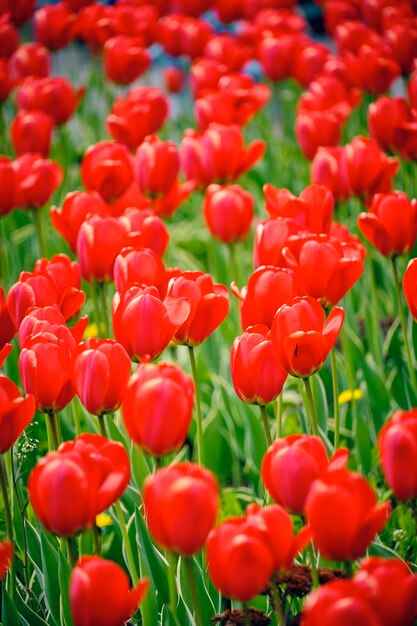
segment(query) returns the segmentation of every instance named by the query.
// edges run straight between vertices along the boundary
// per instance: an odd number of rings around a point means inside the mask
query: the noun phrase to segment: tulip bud
[[[254,207],[254,203],[252,195],[244,190],[238,185],[218,186],[220,185],[210,185],[206,191],[203,207],[203,212],[206,223],[212,235],[224,243],[231,243],[241,239],[245,239],[249,231],[253,215]]]
[[[379,433],[378,442],[379,453],[383,471],[386,481],[397,499],[404,501],[417,497],[417,409],[412,409],[408,411],[396,411]]]
[[[9,450],[16,442],[33,418],[35,411],[35,398],[29,393],[24,399],[20,393],[18,387],[6,376],[0,375],[0,453],[3,454]]]

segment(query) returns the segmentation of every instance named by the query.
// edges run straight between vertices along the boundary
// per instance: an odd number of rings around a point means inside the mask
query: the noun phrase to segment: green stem
[[[3,498],[5,514],[6,528],[8,537],[13,544],[13,528],[10,504],[7,485],[7,476],[4,458],[4,454],[0,454],[0,481]],[[16,587],[16,565],[15,558],[12,558],[10,566],[10,594],[12,602],[14,602]]]
[[[94,549],[94,553],[99,556],[100,556],[101,550],[101,545],[100,538],[97,525],[95,523],[92,530],[93,534]]]
[[[42,216],[41,209],[35,208],[31,210],[33,218],[38,245],[39,251],[41,257],[46,257],[46,248],[45,244],[44,233],[42,223]]]
[[[401,287],[398,273],[398,269],[396,261],[396,257],[392,257],[392,264],[398,309],[399,311],[403,337],[403,341],[405,350],[406,358],[412,385],[415,390],[417,387],[417,380],[412,357],[411,350],[408,338],[406,317],[404,308],[402,304]]]
[[[49,422],[49,433],[51,437],[51,441],[52,443],[53,449],[57,449],[60,444],[60,440],[57,425],[55,419],[55,414],[52,410],[51,412],[46,413],[47,425]]]
[[[277,399],[276,423],[276,437],[278,438],[282,437],[283,427],[283,393],[281,392]]]
[[[343,562],[344,568],[345,570],[348,575],[349,579],[353,577],[353,562],[351,561],[345,561]]]
[[[10,451],[10,456],[11,472],[14,491],[16,500],[19,510],[21,520],[23,541],[24,552],[23,563],[23,571],[25,582],[25,586],[27,595],[27,599],[30,599],[29,589],[28,568],[28,548],[27,539],[26,522],[25,511],[22,506],[17,486],[16,476],[15,472],[13,454],[13,445]]]
[[[370,332],[370,339],[372,351],[376,363],[382,370],[383,364],[382,344],[379,323],[380,318],[377,293],[376,288],[373,263],[372,258],[369,258],[369,270],[370,294],[371,298],[370,300],[371,310],[367,320],[369,320]]]
[[[188,588],[190,592],[192,604],[194,610],[195,618],[195,622],[196,626],[203,626],[203,622],[202,617],[201,608],[197,590],[194,572],[192,557],[184,557],[185,572],[187,581]]]
[[[102,314],[99,307],[96,288],[96,283],[90,283],[90,291],[92,302],[93,302],[94,318],[97,328],[98,336],[102,338],[102,325],[101,320]]]
[[[285,626],[285,621],[280,594],[279,588],[277,584],[271,583],[271,588],[274,610],[276,618],[277,626]]]
[[[116,501],[114,507],[120,526],[120,528],[126,553],[127,563],[134,586],[138,583],[139,577],[137,571],[129,538],[126,523],[123,514],[121,506],[120,501]]]
[[[104,414],[99,414],[98,417],[99,427],[101,435],[107,438],[108,438],[107,430],[105,421]]]
[[[272,442],[272,438],[268,419],[266,411],[266,407],[263,405],[259,405],[262,418],[263,425],[266,439],[268,447],[271,446]]]
[[[234,282],[239,286],[240,282],[240,277],[239,266],[237,262],[236,255],[236,251],[237,241],[229,244],[230,257],[231,273],[231,277]]]
[[[76,564],[78,559],[77,556],[74,543],[74,538],[72,537],[66,537],[66,542],[68,554],[68,557],[72,568],[74,568]]]
[[[176,614],[176,610],[178,598],[176,582],[175,574],[175,570],[176,562],[174,554],[168,551],[167,550],[166,555],[168,563],[168,573],[169,595],[169,605],[171,610],[174,616]]]
[[[104,321],[105,327],[106,338],[111,338],[110,326],[110,322],[109,322],[107,306],[105,290],[105,283],[100,281],[99,286],[102,316]]]
[[[197,370],[194,350],[193,346],[188,346],[189,355],[192,373],[195,389],[196,411],[197,432],[198,452],[198,463],[202,466],[204,463],[203,431],[201,407],[201,402],[200,391],[198,383]]]
[[[335,348],[331,349],[331,362],[332,380],[333,392],[335,429],[334,430],[334,448],[338,449],[340,442],[340,421],[339,398],[339,390],[336,359]]]
[[[311,418],[311,428],[312,432],[315,436],[319,436],[317,415],[316,413],[312,391],[311,387],[310,378],[304,378],[304,382],[307,398],[307,402],[308,406],[306,407],[309,414]]]
[[[316,557],[313,545],[310,541],[310,543],[307,548],[309,554],[309,558],[311,573],[312,583],[313,589],[318,588],[319,586],[319,580],[316,562]]]

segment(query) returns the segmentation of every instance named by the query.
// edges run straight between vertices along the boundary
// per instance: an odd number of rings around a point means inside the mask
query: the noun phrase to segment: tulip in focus
[[[115,338],[123,345],[133,360],[139,360],[147,354],[153,360],[162,353],[189,315],[190,311],[190,304],[182,297],[168,296],[162,300],[157,288],[152,286],[149,287],[135,285],[122,292],[116,292],[112,306],[113,326]]]
[[[131,363],[128,355],[123,346],[112,340],[91,338],[76,348],[73,354],[72,379],[75,390],[85,408],[94,415],[101,415],[117,410],[121,403],[123,394],[129,379],[131,368]]]
[[[116,501],[124,492],[130,480],[130,468],[129,457],[122,444],[107,439],[100,435],[82,434],[73,441],[68,441],[61,445],[58,450],[47,454],[35,467],[29,476],[28,489],[33,508],[42,525],[51,533],[61,536],[72,536],[91,527],[95,522],[96,516]]]
[[[270,328],[261,324],[247,327],[245,332],[234,340],[231,350],[230,365],[232,380],[236,393],[242,401],[252,404],[266,405],[276,399],[281,392],[287,376],[286,372],[273,351],[270,335]]]
[[[186,271],[171,279],[168,285],[167,296],[182,298],[190,305],[190,311],[188,317],[175,333],[175,341],[180,344],[191,346],[198,345],[207,339],[225,319],[229,311],[229,293],[225,285],[214,283],[210,275],[199,271]]]
[[[294,298],[289,304],[284,304],[277,312],[273,321],[271,337],[273,346],[283,366],[290,375],[306,379],[320,369],[337,339],[343,323],[344,315],[344,309],[337,307],[333,308],[326,321],[323,309],[315,298],[306,296]]]
[[[160,362],[156,366],[146,362],[142,362],[129,382],[123,397],[122,410],[123,420],[127,431],[132,440],[148,453],[157,456],[162,456],[179,450],[185,440],[191,423],[194,398],[194,385],[192,379],[183,373],[178,366]]]
[[[103,559],[99,556],[84,556],[77,563],[71,574],[69,591],[71,614],[74,626],[92,626],[96,624],[102,626],[123,626],[130,616],[134,614],[142,601],[148,587],[148,579],[141,580],[134,588],[130,588],[128,577],[122,568],[115,562]]]
[[[9,450],[16,442],[23,432],[33,419],[35,412],[35,397],[29,393],[26,397],[22,397],[17,386],[6,376],[0,375],[0,453],[3,454]]]
[[[145,517],[151,534],[157,543],[167,550],[185,556],[189,556],[199,551],[204,547],[208,535],[215,523],[219,507],[219,492],[216,479],[210,471],[193,463],[179,463],[157,470],[153,475],[146,478],[143,489],[143,496],[145,511]]]
[[[314,481],[327,471],[329,464],[333,467],[342,466],[347,462],[348,452],[344,449],[339,449],[330,460],[323,442],[319,437],[304,435],[292,435],[274,441],[267,451],[263,459],[261,471],[263,480],[268,491],[274,501],[283,506],[293,514],[302,515],[304,511],[305,503]]]

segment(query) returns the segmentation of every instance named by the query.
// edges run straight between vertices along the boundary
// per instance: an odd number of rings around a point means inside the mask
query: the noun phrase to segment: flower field
[[[0,533],[1,625],[6,626],[268,626],[415,626],[417,622],[417,148],[417,6],[413,0],[323,0],[299,6],[295,0],[118,0],[112,6],[88,0],[66,0],[37,7],[34,0],[0,0]]]

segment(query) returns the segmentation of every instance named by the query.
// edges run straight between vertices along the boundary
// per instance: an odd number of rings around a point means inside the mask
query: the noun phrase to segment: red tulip
[[[417,30],[413,18],[403,23],[394,23],[388,28],[384,30],[384,40],[390,52],[393,59],[400,65],[403,75],[409,74],[412,70],[414,60],[417,55]]]
[[[369,93],[374,94],[381,94],[387,91],[393,82],[401,73],[401,68],[394,60],[388,51],[385,50],[382,44],[373,46],[365,44],[359,48],[357,54],[346,53],[343,58],[345,65],[348,78],[352,84]]]
[[[417,446],[417,409],[412,409],[408,411],[396,411],[379,433],[378,446],[383,472],[387,483],[393,491],[396,498],[402,501],[409,500],[417,496],[417,458],[416,454]]]
[[[242,130],[236,125],[225,126],[217,124],[211,124],[203,134],[199,135],[194,131],[188,131],[183,140],[181,148],[181,161],[187,179],[194,179],[200,184],[205,186],[213,182],[225,183],[234,181],[254,165],[263,155],[265,151],[265,143],[261,140],[252,142],[248,148],[244,148]]]
[[[125,291],[116,293],[113,299],[113,327],[116,340],[120,342],[134,360],[139,360],[145,355],[149,355],[153,359],[160,355],[172,339],[174,335],[188,317],[190,310],[190,304],[183,298],[178,298],[174,296],[167,296],[163,301],[156,287],[142,287],[135,285]],[[150,331],[143,332],[146,327]]]
[[[369,105],[368,112],[368,123],[370,135],[373,139],[377,141],[381,148],[385,150],[397,149],[396,133],[399,126],[412,120],[412,115],[411,110],[405,99],[401,97],[381,97]],[[398,148],[400,147],[398,141]]]
[[[248,46],[243,45],[238,38],[226,33],[221,33],[210,36],[204,48],[203,56],[210,59],[213,59],[226,66],[230,71],[239,71],[247,61],[249,61],[253,53],[252,49]]]
[[[19,155],[28,152],[36,152],[45,157],[47,156],[50,150],[54,121],[49,115],[41,111],[20,111],[14,119],[10,127],[10,134],[14,150]]]
[[[105,203],[101,197],[97,192],[87,192],[75,191],[67,194],[64,199],[61,212],[57,207],[51,207],[50,214],[52,223],[55,228],[67,242],[72,252],[76,252],[77,237],[81,226],[87,219],[90,215],[97,215],[103,217],[107,215],[107,208]]]
[[[124,218],[130,223],[130,231],[128,235],[128,241],[132,240],[137,247],[148,248],[154,251],[158,256],[162,257],[167,247],[169,240],[169,235],[168,230],[161,218],[154,214],[152,210],[129,208],[124,213]]]
[[[73,40],[77,33],[76,17],[68,11],[64,4],[42,6],[38,9],[35,14],[33,22],[35,35],[36,40],[42,45],[51,50],[63,49]]]
[[[328,233],[332,222],[334,209],[334,199],[332,194],[328,187],[322,184],[316,183],[312,183],[303,190],[298,197],[294,196],[288,189],[277,189],[270,184],[266,184],[263,189],[266,203],[266,209],[271,217],[280,217],[293,219],[296,225],[301,228],[317,234]]]
[[[218,87],[219,80],[226,74],[227,68],[214,60],[205,58],[195,60],[190,69],[190,88],[194,99],[196,100],[200,95],[204,95],[206,90],[215,89]]]
[[[293,66],[296,50],[300,43],[300,34],[291,33],[289,34],[284,34],[278,37],[270,36],[263,37],[258,50],[260,63],[265,74],[270,80],[279,81],[293,76]]]
[[[274,560],[270,544],[270,537],[265,528],[258,528],[253,524],[249,524],[247,518],[232,517],[226,520],[210,533],[207,544],[207,558],[209,575],[213,583],[223,596],[246,602],[266,589],[274,569]]]
[[[10,566],[11,561],[14,557],[14,551],[12,542],[8,538],[0,543],[0,579],[4,578]]]
[[[3,0],[2,7],[5,13],[9,13],[11,21],[17,26],[21,26],[31,18],[35,10],[36,6],[35,0]]]
[[[302,151],[306,158],[313,159],[319,147],[324,146],[334,146],[339,144],[341,137],[342,124],[340,118],[333,112],[322,111],[312,112],[299,114],[296,119],[295,130],[295,135]]]
[[[124,144],[131,150],[135,150],[144,140],[146,136],[157,132],[161,127],[167,118],[169,109],[166,97],[161,90],[155,87],[143,86],[139,86],[130,90],[125,98],[119,97],[113,105],[109,116],[107,117],[106,124],[108,131],[117,142]]]
[[[301,293],[311,296],[321,301],[324,306],[336,305],[353,286],[363,273],[366,250],[360,243],[343,243],[327,235],[319,235],[310,237],[293,237],[289,247],[284,249],[283,253],[288,266],[294,270],[299,288]]]
[[[17,203],[20,208],[28,208],[26,209],[40,208],[46,204],[52,195],[60,185],[62,181],[62,170],[58,163],[43,158],[42,155],[34,153],[26,153],[16,159],[13,163],[13,167],[16,173],[17,185]]]
[[[236,296],[240,299],[241,303],[240,315],[242,328],[245,330],[250,326],[261,324],[271,327],[276,311],[285,303],[290,301],[298,293],[297,288],[292,270],[281,268],[277,268],[270,266],[263,266],[254,271],[249,278],[247,286],[243,288],[240,292],[235,287],[233,290]]]
[[[181,273],[170,281],[167,293],[168,297],[183,298],[189,303],[190,309],[187,318],[175,333],[175,342],[190,346],[195,346],[206,340],[225,319],[229,311],[229,294],[227,288],[221,284],[214,283],[210,275],[197,271],[187,271]]]
[[[147,452],[155,456],[163,456],[179,450],[184,443],[191,423],[194,397],[194,385],[192,379],[188,376],[184,375],[178,366],[160,362],[156,366],[146,362],[140,364],[135,373],[130,380],[123,398],[122,409],[123,420],[127,431],[132,440]]]
[[[303,613],[302,626],[346,626],[349,624],[355,624],[355,626],[381,626],[382,624],[375,613],[360,593],[353,581],[349,580],[347,581],[333,581],[315,590],[312,594],[308,596],[303,608]]]
[[[219,507],[218,485],[215,476],[208,470],[193,463],[179,463],[159,470],[145,480],[143,491],[143,497],[146,519],[150,532],[156,542],[166,549],[185,556],[189,556],[202,549],[209,533],[215,523]]]
[[[295,52],[292,69],[292,74],[296,81],[303,87],[308,87],[311,82],[322,73],[326,62],[330,57],[330,51],[327,46],[309,39],[296,47]]]
[[[22,397],[17,386],[6,376],[0,375],[0,453],[3,454],[9,450],[16,442],[32,420],[35,412],[35,398],[30,393],[26,397]]]
[[[409,253],[413,248],[417,235],[417,200],[410,201],[405,193],[396,191],[396,192],[377,194],[373,197],[371,207],[368,213],[361,213],[358,218],[358,226],[362,233],[377,249],[383,256],[395,256]]]
[[[14,86],[14,84],[9,73],[8,62],[4,59],[0,59],[0,103],[4,102],[8,97]]]
[[[80,227],[77,239],[77,253],[79,260],[81,273],[84,279],[89,282],[108,282],[113,280],[113,268],[115,260],[117,256],[126,243],[127,237],[127,226],[121,218],[103,217],[96,215],[92,215]]]
[[[0,187],[2,190],[0,197],[0,217],[9,213],[17,206],[18,194],[18,182],[15,170],[12,163],[11,159],[7,157],[0,157]]]
[[[99,624],[103,626],[122,626],[138,608],[148,588],[148,579],[141,580],[134,588],[130,588],[129,580],[123,569],[116,563],[97,556],[84,556],[78,562],[72,572],[70,580],[70,601],[71,615],[75,626],[89,626],[93,624]]]
[[[34,395],[38,411],[46,413],[60,411],[71,401],[75,394],[71,381],[71,369],[70,365],[71,351],[75,346],[75,342],[72,336],[66,327],[59,327],[62,329],[60,336],[47,332],[27,337],[19,357],[19,371],[23,386],[26,392]],[[68,331],[62,340],[62,331]]]
[[[163,75],[164,83],[166,90],[171,94],[176,94],[181,92],[184,87],[186,79],[186,75],[184,71],[178,67],[172,66],[164,69]]]
[[[286,372],[277,358],[273,350],[270,338],[270,328],[261,324],[250,327],[241,335],[234,340],[231,350],[230,366],[233,384],[237,394],[242,401],[253,404],[266,405],[276,399],[281,392],[287,376]]]
[[[161,141],[157,136],[147,137],[147,138],[138,149],[136,155],[135,170],[136,180],[141,192],[150,195],[167,195],[176,181],[180,166],[179,154],[175,143],[171,141]]]
[[[91,413],[95,415],[101,415],[117,410],[121,404],[122,398],[130,376],[131,364],[129,357],[123,346],[109,339],[100,339],[92,338],[77,347],[74,351],[72,365],[72,380],[76,393],[84,407]]]
[[[16,326],[13,322],[7,306],[5,294],[3,287],[0,284],[0,349],[1,349],[12,340],[16,333]]]
[[[34,306],[29,308],[25,316],[19,326],[18,335],[19,348],[23,348],[26,338],[30,335],[35,335],[48,332],[57,335],[61,331],[60,327],[66,328],[66,320],[57,305],[38,307]],[[80,343],[88,322],[88,317],[86,316],[81,318],[75,325],[67,329],[71,334],[76,344]]]
[[[327,186],[333,194],[335,200],[345,200],[349,197],[350,193],[349,185],[347,176],[345,156],[345,151],[343,147],[320,147],[317,152],[312,162],[311,171],[311,176],[314,183],[321,183]]]
[[[148,68],[151,62],[151,58],[149,53],[143,45],[143,41],[139,38],[122,35],[118,35],[109,39],[104,46],[104,71],[107,78],[115,83],[125,85],[129,84],[141,76]]]
[[[329,60],[327,64],[329,74],[322,74],[309,84],[308,90],[304,91],[300,96],[297,107],[297,114],[306,114],[314,112],[332,112],[339,118],[342,123],[346,122],[352,111],[360,103],[361,97],[361,93],[359,89],[350,86],[347,82],[344,76],[344,67],[341,61],[337,65],[337,60],[334,58],[331,64]]]
[[[370,197],[377,193],[387,193],[391,191],[393,179],[398,170],[399,162],[394,158],[389,158],[381,150],[376,142],[365,137],[355,137],[352,142],[344,147],[345,163],[348,182],[349,187],[352,193],[360,197]]]
[[[302,527],[296,536],[294,536],[293,525],[290,515],[279,505],[270,505],[263,508],[256,504],[251,504],[246,509],[245,514],[248,526],[253,525],[254,529],[266,534],[268,543],[273,557],[275,572],[288,569],[292,566],[294,559],[302,549],[304,549],[311,539],[310,529],[306,526]]]
[[[83,182],[88,191],[96,191],[101,195],[105,202],[112,202],[122,195],[133,182],[133,172],[131,159],[127,148],[122,144],[109,141],[102,141],[98,143],[90,146],[84,154],[81,165],[81,174]]]
[[[254,201],[252,195],[238,185],[210,185],[206,190],[203,208],[203,212],[206,223],[212,235],[225,243],[230,243],[241,239],[245,239],[248,234],[252,220],[254,209]]]
[[[363,560],[353,579],[358,591],[369,604],[379,619],[382,626],[412,626],[417,615],[416,597],[417,591],[417,575],[411,573],[405,561],[395,558],[384,559],[375,557],[371,557]]]
[[[255,230],[254,251],[254,265],[256,269],[266,265],[271,265],[277,267],[282,267],[287,265],[282,253],[288,243],[289,238],[298,234],[299,230],[293,218],[276,218],[268,219],[257,225]]]
[[[194,112],[199,128],[203,130],[207,129],[211,123],[216,123],[224,125],[238,124],[240,126],[244,126],[249,123],[252,118],[267,102],[270,96],[270,91],[268,87],[262,84],[256,85],[252,83],[250,87],[246,88],[242,86],[223,88],[221,79],[217,85],[218,90],[201,94],[195,102],[194,108]]]
[[[28,77],[23,82],[19,88],[16,97],[17,105],[19,109],[28,110],[41,110],[53,117],[57,125],[66,123],[73,114],[83,96],[85,91],[85,87],[73,88],[71,84],[66,78],[62,77],[40,78]]]
[[[54,284],[50,276],[43,272],[38,273],[22,272],[18,281],[10,289],[7,295],[7,307],[13,325],[18,328],[21,322],[27,313],[28,309],[35,306],[42,307],[58,304],[58,295]]]
[[[289,374],[302,378],[306,378],[320,369],[338,337],[344,318],[344,309],[335,306],[325,322],[324,310],[315,298],[307,296],[294,298],[289,304],[285,304],[279,308],[273,320],[271,336],[273,346],[283,366]]]
[[[81,278],[80,269],[78,263],[72,260],[65,254],[57,254],[49,260],[44,258],[37,261],[34,266],[34,274],[43,274],[50,277],[56,289],[58,295],[57,299],[57,303],[66,320],[76,316],[81,308],[85,301],[85,293],[80,289],[81,285]]]
[[[47,49],[35,42],[31,43],[22,44],[13,54],[9,61],[10,76],[15,80],[23,79],[29,76],[44,78],[49,75],[51,63],[50,55]]]
[[[262,478],[269,493],[274,500],[294,514],[303,515],[305,504],[313,482],[325,472],[329,466],[329,461],[326,449],[321,439],[315,436],[299,435],[292,435],[274,441],[267,451],[262,462]],[[333,468],[336,464],[342,467],[347,461],[348,452],[344,449],[339,449],[330,461]]]
[[[337,468],[324,474],[314,482],[310,489],[305,506],[306,516],[311,529],[315,545],[325,558],[332,560],[353,560],[363,555],[375,536],[383,528],[389,516],[390,508],[389,502],[378,506],[376,495],[367,481],[361,475],[343,468]]]
[[[116,257],[114,265],[114,278],[117,291],[124,291],[135,283],[142,284],[158,286],[165,280],[165,268],[160,256],[150,249],[146,248],[142,248],[124,247]]]
[[[17,30],[14,26],[9,20],[8,14],[0,16],[0,58],[8,59],[12,56],[15,51],[19,46],[19,34]]]
[[[72,441],[68,441],[61,445],[57,451],[51,452],[36,465],[29,476],[28,489],[33,509],[44,527],[51,533],[62,536],[71,536],[92,526],[95,522],[96,516],[120,498],[129,483],[130,475],[129,457],[122,444],[107,439],[101,435],[83,434]]]
[[[417,321],[417,262],[416,264],[417,259],[411,259],[406,269],[403,279],[403,290],[406,301],[412,316]]]

